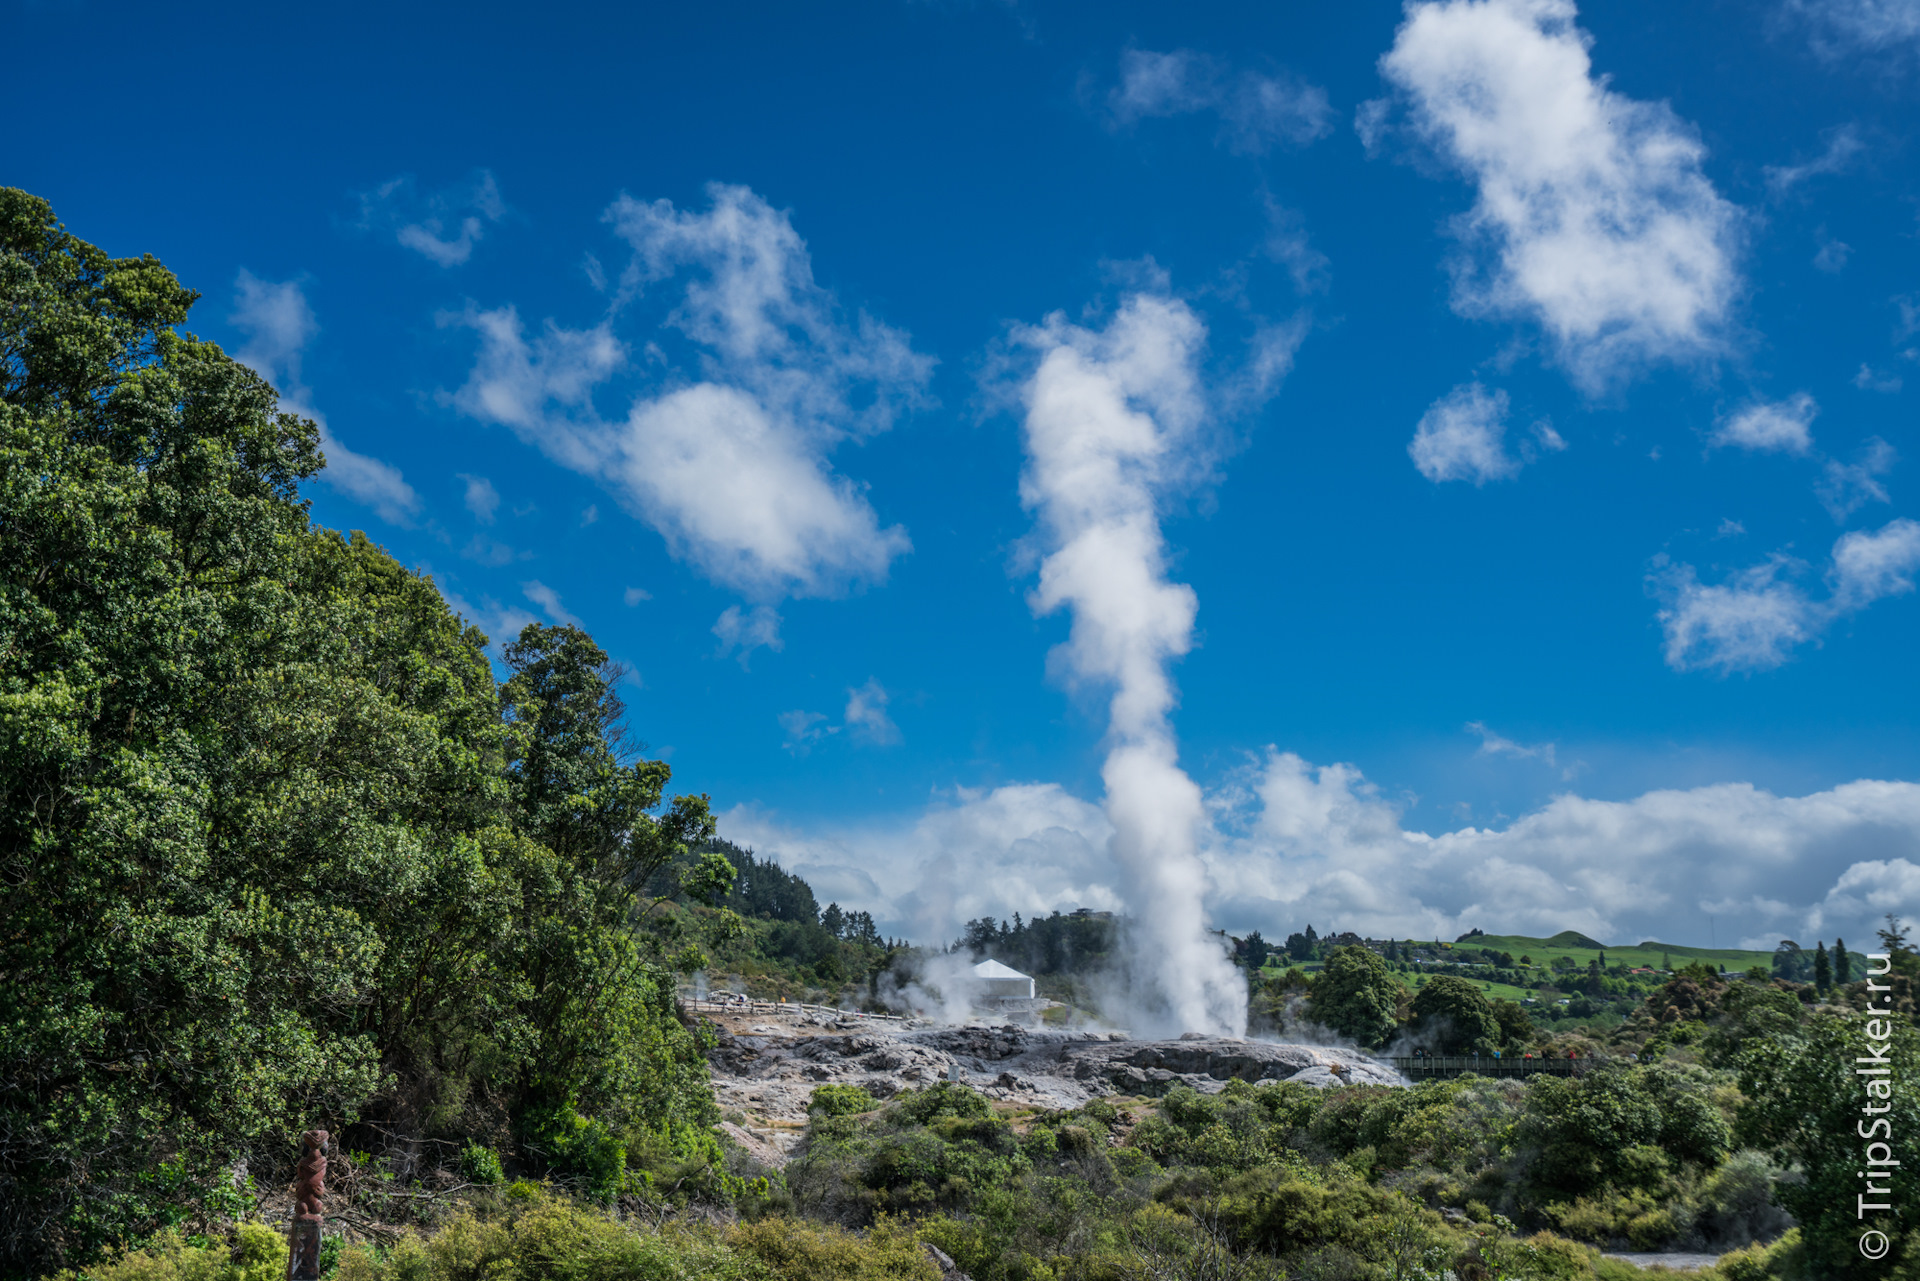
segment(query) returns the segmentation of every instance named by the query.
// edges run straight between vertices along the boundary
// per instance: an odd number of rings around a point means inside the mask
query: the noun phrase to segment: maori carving
[[[324,1198],[329,1132],[316,1129],[302,1134],[302,1150],[295,1177],[293,1214],[290,1226],[288,1276],[289,1281],[319,1281],[321,1232],[324,1216]]]

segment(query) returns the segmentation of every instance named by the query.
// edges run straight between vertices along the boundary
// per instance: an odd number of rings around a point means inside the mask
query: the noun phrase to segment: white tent
[[[991,998],[1006,998],[1031,1000],[1035,998],[1035,984],[1032,978],[992,959],[987,959],[973,966],[973,974],[982,994]]]

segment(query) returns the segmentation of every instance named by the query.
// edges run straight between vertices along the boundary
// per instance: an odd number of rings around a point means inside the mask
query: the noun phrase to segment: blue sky
[[[1414,933],[1581,928],[1615,942],[1850,938],[1920,901],[1914,396],[1920,393],[1920,191],[1914,160],[1920,5],[1906,0],[1575,6],[1550,0],[1451,0],[1415,5],[914,4],[276,10],[11,3],[6,21],[22,48],[55,48],[92,29],[85,60],[16,59],[0,93],[16,120],[0,180],[48,197],[71,230],[117,254],[155,253],[204,294],[193,325],[271,374],[289,402],[325,422],[332,468],[309,492],[320,523],[359,529],[424,571],[496,639],[529,618],[579,622],[631,669],[634,728],[747,841],[898,932],[938,939],[975,914],[1179,902],[1220,926]]]

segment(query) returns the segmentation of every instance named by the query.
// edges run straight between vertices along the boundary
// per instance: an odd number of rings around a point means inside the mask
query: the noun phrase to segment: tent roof
[[[979,979],[1014,979],[1027,980],[1031,977],[991,959],[987,959],[973,966],[973,974]]]

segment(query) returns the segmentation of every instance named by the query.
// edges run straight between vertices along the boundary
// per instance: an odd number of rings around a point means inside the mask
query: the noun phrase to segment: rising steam
[[[1050,659],[1068,681],[1111,688],[1108,755],[1103,770],[1113,855],[1121,870],[1134,924],[1128,942],[1129,1016],[1138,1032],[1157,1036],[1183,1031],[1240,1034],[1246,1025],[1246,986],[1205,926],[1205,873],[1197,849],[1205,818],[1201,791],[1180,768],[1169,716],[1176,698],[1167,665],[1190,649],[1197,599],[1190,586],[1168,581],[1158,507],[1167,496],[1206,472],[1206,407],[1196,371],[1206,329],[1184,302],[1136,293],[1100,332],[1070,324],[1059,314],[1017,336],[1041,356],[1023,390],[1027,463],[1021,482],[1022,503],[1037,516],[1039,541],[1047,551],[1030,604],[1039,615],[1069,608],[1072,634]]]

